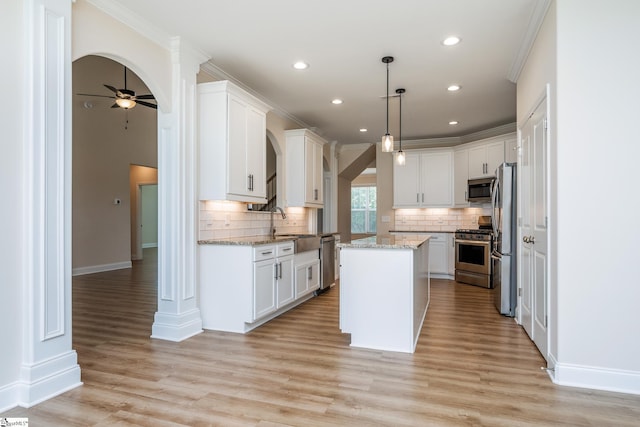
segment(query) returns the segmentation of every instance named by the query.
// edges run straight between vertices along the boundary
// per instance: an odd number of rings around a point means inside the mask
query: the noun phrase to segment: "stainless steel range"
[[[487,288],[492,288],[492,277],[491,273],[492,231],[489,229],[458,229],[455,233],[455,279],[457,282],[469,284]]]

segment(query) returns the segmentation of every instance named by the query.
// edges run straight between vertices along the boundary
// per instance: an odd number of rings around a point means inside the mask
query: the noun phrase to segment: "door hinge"
[[[548,315],[545,315],[545,328],[549,327],[548,326]]]
[[[521,297],[522,295],[522,288],[518,288],[518,297]]]
[[[548,120],[545,118],[543,121],[543,125],[545,132],[548,128]]]

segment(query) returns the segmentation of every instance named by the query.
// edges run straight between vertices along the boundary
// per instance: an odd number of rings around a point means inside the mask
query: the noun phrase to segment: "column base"
[[[152,333],[151,338],[179,342],[203,332],[201,315],[199,309],[194,309],[179,315],[156,312],[154,318],[154,322],[152,326]]]

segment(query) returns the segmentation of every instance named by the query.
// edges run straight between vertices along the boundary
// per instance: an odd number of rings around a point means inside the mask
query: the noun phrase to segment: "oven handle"
[[[469,240],[465,240],[455,239],[455,243],[458,244],[458,243],[465,244],[469,244],[486,246],[490,246],[491,242],[489,241],[483,241]]]

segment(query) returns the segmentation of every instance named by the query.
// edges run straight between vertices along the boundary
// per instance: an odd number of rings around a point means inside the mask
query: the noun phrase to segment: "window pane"
[[[368,232],[371,233],[376,233],[376,215],[375,211],[370,211],[369,217]]]
[[[370,209],[374,211],[376,210],[377,200],[377,196],[376,187],[369,187],[368,189],[369,205],[368,203],[369,209]]]
[[[366,203],[367,191],[366,193],[367,187],[352,187],[352,198],[351,205],[352,209],[362,209],[366,208]]]
[[[351,216],[351,233],[365,233],[365,211],[352,211]]]

